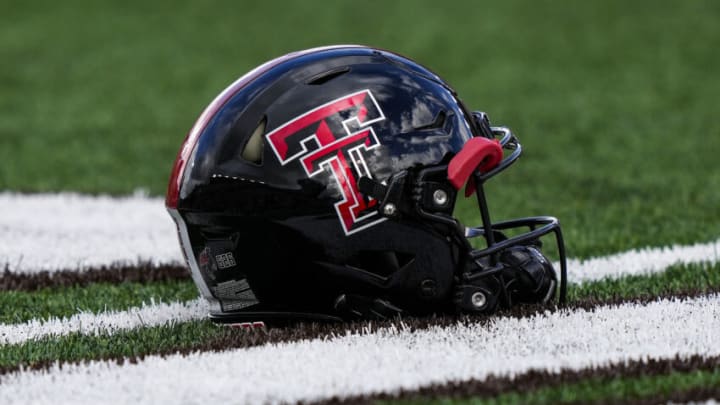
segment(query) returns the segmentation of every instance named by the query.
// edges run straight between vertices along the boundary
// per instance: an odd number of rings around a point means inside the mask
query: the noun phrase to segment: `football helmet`
[[[543,216],[491,223],[483,183],[515,162],[523,149],[509,128],[492,126],[483,112],[470,112],[447,83],[420,64],[391,52],[362,46],[344,45],[304,50],[274,59],[245,74],[219,94],[202,113],[184,141],[173,168],[165,203],[177,226],[181,246],[200,294],[210,302],[210,318],[220,322],[268,321],[293,319],[342,320],[436,313],[489,313],[514,303],[565,302],[566,262],[562,234],[557,218]],[[476,195],[480,217],[479,226],[465,226],[453,214],[457,196],[464,187],[466,196]],[[560,267],[559,277],[550,261],[540,252],[542,236],[555,237]]]

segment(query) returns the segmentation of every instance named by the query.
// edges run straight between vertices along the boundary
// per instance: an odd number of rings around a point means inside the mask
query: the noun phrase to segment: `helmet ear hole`
[[[266,123],[266,119],[264,116],[263,118],[255,129],[245,145],[241,154],[242,158],[247,161],[258,165],[262,164],[263,151],[264,147],[264,136]]]

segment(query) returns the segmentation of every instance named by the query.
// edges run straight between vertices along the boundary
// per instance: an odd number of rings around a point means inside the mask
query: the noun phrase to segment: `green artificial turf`
[[[231,333],[242,333],[229,328],[219,327],[208,320],[179,323],[171,323],[166,325],[118,331],[112,334],[105,332],[93,335],[74,333],[61,337],[49,337],[28,341],[18,344],[0,346],[0,368],[21,365],[29,366],[56,361],[63,362],[80,360],[137,356],[154,353],[170,353],[204,343]]]
[[[534,1],[479,2],[468,0],[446,3],[434,1],[272,1],[254,2],[122,1],[16,2],[0,14],[0,188],[31,192],[69,190],[92,193],[125,194],[142,187],[155,195],[164,194],[170,168],[184,136],[202,110],[221,89],[255,65],[290,51],[324,44],[359,43],[395,50],[432,68],[453,84],[470,107],[487,111],[493,122],[512,126],[526,150],[523,158],[513,167],[487,184],[494,219],[524,215],[555,214],[563,224],[570,257],[586,257],[641,247],[710,240],[720,235],[720,122],[717,118],[717,96],[720,92],[720,52],[714,51],[720,41],[720,3],[712,1]],[[478,221],[468,201],[460,204],[460,216],[469,223]]]
[[[47,319],[53,317],[66,317],[82,311],[97,313],[110,310],[123,310],[146,303],[159,302],[187,301],[198,297],[197,289],[190,280],[144,283],[95,283],[82,287],[58,288],[46,288],[35,292],[13,291],[0,291],[0,323],[19,323],[34,319]],[[707,262],[671,266],[666,271],[650,275],[627,276],[617,279],[607,279],[581,284],[571,284],[568,288],[568,302],[591,301],[602,303],[614,300],[643,299],[690,292],[700,293],[720,290],[720,263]]]
[[[192,321],[184,323],[175,323],[165,326],[145,327],[123,331],[116,331],[111,334],[104,332],[94,335],[75,333],[64,336],[51,336],[18,344],[0,345],[0,367],[19,365],[31,365],[39,362],[56,360],[67,361],[168,352],[192,348],[211,341],[226,342],[232,340],[232,334],[244,332],[214,325],[208,321]],[[720,263],[674,266],[665,272],[646,276],[625,277],[618,280],[604,280],[569,287],[569,302],[590,301],[599,305],[605,302],[613,302],[617,300],[647,299],[661,294],[668,295],[685,293],[691,290],[701,292],[718,291],[720,287]],[[87,295],[70,288],[69,296],[80,296],[77,302],[83,302],[86,310],[100,311],[101,307],[91,304],[95,301],[103,303],[114,309],[123,309],[153,297],[157,300],[167,302],[171,300],[188,300],[195,297],[194,286],[188,281],[163,285],[156,283],[141,285],[126,283],[115,286],[102,283],[86,287]],[[67,311],[63,291],[42,291],[27,294],[26,300],[38,302],[45,300],[49,303],[59,302],[57,309],[48,303],[43,316],[56,316],[69,315],[72,311]],[[3,305],[10,300],[8,293],[3,291],[0,296]],[[130,293],[134,289],[138,290],[137,294]]]
[[[717,117],[720,73],[720,3],[710,0],[677,1],[623,0],[457,1],[410,0],[213,2],[132,0],[121,2],[78,0],[59,2],[42,0],[4,5],[0,21],[0,191],[107,193],[121,195],[142,189],[157,197],[164,194],[171,166],[185,134],[205,106],[230,82],[260,63],[290,51],[327,44],[361,43],[397,51],[425,64],[452,83],[468,106],[488,112],[493,123],[511,126],[526,150],[519,162],[487,184],[492,218],[498,220],[528,215],[556,215],[562,222],[569,257],[586,258],[640,247],[695,243],[720,237],[720,121]],[[52,336],[19,344],[0,345],[0,368],[191,350],[263,341],[262,332],[252,336],[202,320],[93,335]],[[32,292],[0,291],[0,324],[108,310],[120,310],[150,302],[188,301],[198,295],[190,280],[158,283],[97,283],[82,287],[45,289]],[[562,386],[548,385],[530,392],[509,392],[494,398],[449,398],[401,401],[415,403],[541,404],[606,402],[657,397],[720,385],[718,369],[656,376],[596,378]],[[720,263],[676,265],[661,273],[569,286],[569,303],[643,299],[659,296],[720,290]],[[471,199],[459,202],[457,213],[468,226],[480,221]],[[549,242],[545,253],[556,259]]]
[[[682,293],[706,293],[712,291],[720,291],[720,263],[716,262],[682,264],[669,267],[666,271],[650,275],[627,276],[616,279],[608,279],[576,285],[570,285],[568,289],[568,302],[572,303],[582,300],[593,300],[601,302],[617,299],[621,300],[634,299],[651,299],[658,296],[665,296]]]
[[[97,283],[84,286],[78,286],[66,288],[45,288],[38,291],[29,292],[21,291],[0,291],[0,323],[19,323],[34,319],[42,320],[54,317],[67,317],[79,312],[90,312],[97,313],[102,311],[121,310],[154,302],[186,301],[198,297],[197,287],[189,280],[149,283],[124,282],[119,284],[107,283]]]
[[[477,405],[535,405],[581,403],[623,403],[646,398],[665,398],[695,389],[714,388],[720,384],[720,368],[712,370],[701,370],[690,372],[673,372],[665,374],[625,378],[621,377],[611,378],[590,378],[578,383],[564,385],[544,387],[536,390],[523,393],[507,393],[491,398],[469,398],[465,399],[455,398],[417,399],[386,401],[378,401],[377,404],[428,404],[443,405],[447,404],[458,405],[470,404]]]

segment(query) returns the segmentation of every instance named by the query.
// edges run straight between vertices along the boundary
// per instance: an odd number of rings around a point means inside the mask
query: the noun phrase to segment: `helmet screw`
[[[433,199],[435,204],[439,206],[443,206],[447,204],[448,200],[448,195],[445,190],[440,189],[438,189],[433,192]]]
[[[393,216],[396,214],[397,210],[396,206],[392,203],[388,203],[383,206],[383,214],[388,217]]]
[[[421,282],[421,295],[427,297],[431,297],[436,295],[437,291],[436,292],[437,286],[435,280],[431,279],[426,279]]]
[[[477,291],[476,292],[472,294],[471,299],[472,305],[478,309],[481,309],[486,305],[487,301],[486,295],[483,292]]]

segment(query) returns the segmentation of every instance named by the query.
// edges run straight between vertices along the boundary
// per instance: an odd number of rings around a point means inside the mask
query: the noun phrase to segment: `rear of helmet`
[[[550,300],[558,280],[552,265],[539,252],[538,238],[553,231],[559,242],[562,267],[560,300],[564,298],[564,254],[559,226],[553,217],[529,218],[492,225],[482,189],[483,182],[516,160],[521,150],[516,138],[506,129],[490,127],[485,115],[468,113],[451,88],[435,74],[405,58],[384,51],[358,46],[339,46],[301,51],[266,63],[233,83],[208,106],[186,138],[171,175],[166,204],[178,227],[181,244],[201,294],[211,303],[211,318],[224,322],[301,318],[334,320],[443,312],[493,312],[499,305]],[[458,190],[467,183],[477,194],[483,226],[466,228],[452,215]],[[506,239],[504,229],[527,226],[530,232]],[[467,238],[477,236],[485,237],[487,249],[473,249]]]

